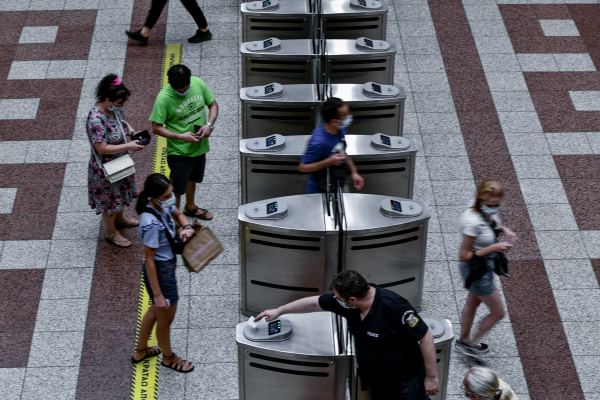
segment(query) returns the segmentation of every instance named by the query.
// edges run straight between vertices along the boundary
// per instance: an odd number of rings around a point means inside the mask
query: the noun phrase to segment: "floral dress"
[[[97,163],[92,150],[90,157],[88,173],[88,181],[89,203],[92,209],[95,209],[97,214],[106,213],[110,215],[114,212],[122,212],[124,204],[128,206],[137,195],[134,174],[111,184],[106,178],[101,167]],[[111,118],[96,107],[93,107],[88,115],[87,126],[87,132],[93,144],[103,142],[114,145],[123,144],[124,140],[116,119]],[[111,161],[127,153],[126,151],[115,154],[105,155],[97,154],[103,163]],[[125,134],[128,134],[128,127],[124,122],[123,111],[117,111],[117,113]]]

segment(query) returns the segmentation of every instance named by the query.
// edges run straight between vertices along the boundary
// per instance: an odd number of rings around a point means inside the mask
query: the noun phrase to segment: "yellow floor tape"
[[[151,357],[138,364],[134,364],[133,371],[131,389],[131,400],[148,399],[157,399],[158,393],[159,365],[159,357]],[[166,176],[170,176],[170,171],[167,164],[166,155],[166,150],[167,142],[166,138],[155,135],[155,143],[153,159],[153,173],[160,173]],[[182,57],[182,45],[166,45],[164,51],[161,88],[167,85],[167,71],[173,65],[180,64]],[[136,347],[143,316],[150,307],[152,303],[142,279],[140,293],[137,322],[136,343]],[[158,346],[154,327],[152,332],[148,341],[148,347],[154,346]]]

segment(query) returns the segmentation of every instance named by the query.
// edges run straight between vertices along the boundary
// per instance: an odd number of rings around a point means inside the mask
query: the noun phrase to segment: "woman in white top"
[[[475,400],[520,400],[514,392],[507,383],[498,377],[495,372],[487,368],[481,367],[474,367],[467,372],[464,378],[462,387],[465,394],[468,398]]]
[[[462,311],[461,335],[455,346],[458,350],[470,356],[479,356],[488,352],[489,348],[486,344],[476,342],[482,335],[494,326],[494,324],[504,317],[505,313],[501,300],[493,280],[495,262],[498,252],[506,252],[511,248],[516,238],[515,232],[506,227],[501,225],[499,214],[503,197],[503,191],[498,181],[494,180],[488,180],[481,183],[478,189],[475,204],[464,212],[461,217],[460,224],[463,237],[459,253],[460,267],[466,286],[469,291],[467,301]],[[489,307],[490,313],[483,321],[475,335],[471,338],[471,329],[478,306],[483,302]],[[507,236],[509,241],[499,243],[495,237],[500,230]]]

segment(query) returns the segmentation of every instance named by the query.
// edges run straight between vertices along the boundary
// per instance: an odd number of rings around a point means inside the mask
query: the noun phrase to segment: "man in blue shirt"
[[[362,189],[365,181],[358,173],[353,161],[345,152],[345,141],[346,129],[352,122],[352,117],[349,106],[340,99],[332,97],[323,104],[323,121],[320,126],[314,129],[310,141],[298,167],[299,172],[310,173],[308,180],[307,193],[317,193],[326,192],[326,188],[319,184],[319,174],[326,174],[327,168],[337,166],[342,169],[346,165],[356,190]]]

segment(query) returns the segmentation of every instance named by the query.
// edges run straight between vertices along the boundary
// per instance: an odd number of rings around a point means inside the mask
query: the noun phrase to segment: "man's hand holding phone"
[[[212,131],[208,125],[201,126],[197,125],[194,125],[194,129],[196,133],[196,137],[199,139],[205,138],[210,136],[212,132]]]

